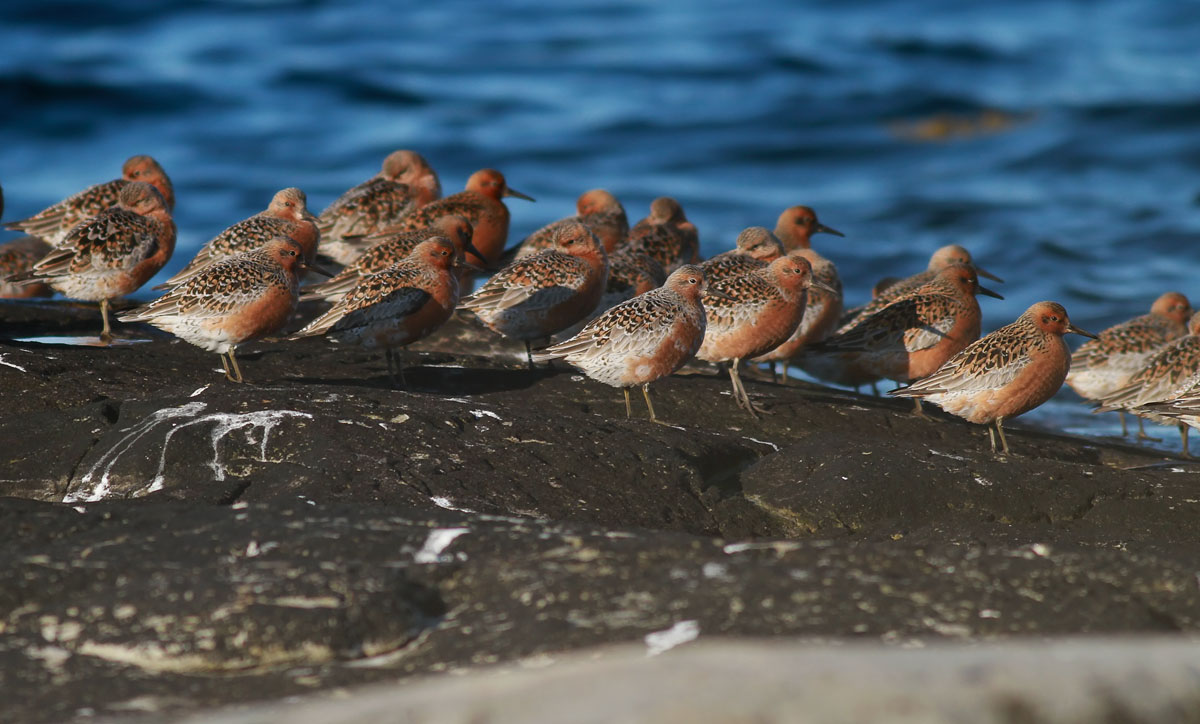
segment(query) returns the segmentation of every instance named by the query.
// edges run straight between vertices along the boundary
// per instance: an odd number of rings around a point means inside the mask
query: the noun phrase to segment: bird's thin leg
[[[1124,411],[1118,410],[1118,414],[1120,419],[1122,431],[1121,433],[1122,437],[1126,437],[1128,435],[1127,424],[1125,415]],[[1139,425],[1140,423],[1140,417],[1139,419]]]
[[[99,339],[105,345],[110,344],[112,340],[111,329],[108,311],[109,301],[103,298],[100,302],[100,309],[102,317],[103,326]]]
[[[1000,439],[1003,454],[1009,454],[1009,448],[1002,427],[1003,417],[998,417],[995,422],[996,429]]]
[[[385,347],[385,355],[387,360],[389,381],[391,385],[395,389],[407,389],[403,359],[402,355],[390,347]],[[399,383],[397,383],[396,373],[399,372]]]
[[[726,361],[727,370],[730,377],[733,390],[733,395],[736,403],[741,407],[741,400],[736,377],[735,374],[735,365],[734,365]]]
[[[627,414],[627,419],[632,417],[632,416],[629,387],[623,387],[623,389]]]
[[[649,412],[651,421],[658,424],[667,425],[668,423],[658,419],[655,412],[648,389],[650,383],[643,383],[642,388],[643,393]]]
[[[1187,458],[1191,458],[1189,451],[1189,428],[1187,424],[1180,423],[1178,426],[1181,437],[1183,456]]]
[[[1158,442],[1162,439],[1150,436],[1144,431],[1144,421],[1139,415],[1138,419],[1139,431],[1137,438],[1139,440]]]
[[[535,365],[533,360],[532,360],[531,341],[525,340],[525,345],[527,353],[527,358],[528,368],[531,370],[535,369]]]
[[[743,395],[745,394],[741,388],[740,381],[737,369],[738,361],[736,359],[731,362],[727,363],[733,391],[733,395],[735,402],[739,408],[744,408]],[[754,416],[753,411],[750,415]]]
[[[228,380],[233,381],[233,379],[228,362],[226,353],[221,353],[219,356],[221,360],[225,375]]]
[[[231,347],[227,353],[234,373],[234,378],[230,378],[237,383],[243,383],[244,379],[235,357],[235,348]]]
[[[399,376],[400,384],[403,389],[408,389],[405,371],[405,358],[403,352],[399,350],[393,350],[396,368]]]
[[[924,418],[925,420],[926,416],[923,411],[922,404],[920,398],[914,397],[913,399],[915,403],[913,413],[917,417]]]
[[[391,347],[384,347],[385,354],[385,358],[387,366],[387,372],[390,384],[392,388],[397,388],[397,381],[394,372],[394,363]]]
[[[744,408],[754,419],[758,419],[759,414],[767,414],[764,409],[756,405],[751,401],[738,372],[740,360],[735,358],[730,367],[730,375],[734,386],[735,400],[737,400],[738,406]]]

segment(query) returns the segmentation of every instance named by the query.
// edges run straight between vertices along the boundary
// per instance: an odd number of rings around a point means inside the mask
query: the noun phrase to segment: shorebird
[[[380,236],[381,240],[371,245],[365,252],[327,281],[305,287],[301,291],[300,301],[320,299],[334,303],[356,286],[360,278],[383,270],[402,261],[411,254],[420,243],[434,236],[444,237],[452,243],[459,258],[463,258],[465,252],[481,255],[471,244],[472,228],[470,222],[459,216],[442,216],[431,227]],[[465,281],[464,275],[459,274],[460,287]]]
[[[473,312],[481,323],[501,335],[524,341],[529,365],[533,365],[531,342],[559,332],[582,320],[596,308],[606,287],[609,270],[607,256],[602,245],[593,233],[581,223],[573,222],[555,230],[555,247],[520,259],[494,274],[483,286],[462,302],[462,307]]]
[[[702,345],[696,355],[698,359],[716,363],[727,363],[736,403],[754,418],[763,411],[750,400],[740,379],[738,367],[743,359],[749,359],[770,351],[789,338],[803,318],[808,288],[824,286],[812,278],[810,262],[796,254],[781,257],[763,268],[715,283],[703,299],[707,328]]]
[[[1100,401],[1114,394],[1129,383],[1133,375],[1144,368],[1148,363],[1167,343],[1188,333],[1188,320],[1192,313],[1188,299],[1178,292],[1167,292],[1157,299],[1148,313],[1101,331],[1097,340],[1087,342],[1075,351],[1066,384],[1086,399]],[[1122,426],[1122,436],[1127,434],[1124,408],[1118,408]],[[1139,415],[1139,439],[1146,439],[1142,419]]]
[[[661,265],[651,257],[643,253],[622,248],[609,256],[609,276],[605,291],[597,308],[601,312],[621,302],[659,287],[665,282],[667,275]]]
[[[359,238],[377,233],[396,225],[413,212],[440,198],[442,191],[438,175],[420,154],[410,150],[396,150],[385,158],[379,173],[345,192],[321,212],[317,220],[321,238],[320,253],[341,264],[348,264],[365,249]]]
[[[848,310],[840,321],[838,332],[846,331],[864,317],[881,309],[895,300],[929,282],[942,270],[954,264],[963,264],[971,267],[978,275],[1003,284],[1003,280],[978,266],[968,251],[960,245],[952,244],[940,248],[932,254],[927,270],[905,278],[896,279],[887,284],[876,285],[873,299],[865,305]]]
[[[710,284],[762,268],[785,254],[782,244],[778,238],[764,227],[749,227],[740,232],[735,242],[735,249],[717,255],[701,263],[706,280]]]
[[[266,209],[227,228],[205,244],[185,267],[155,289],[169,289],[193,277],[204,267],[218,259],[258,247],[279,236],[285,236],[294,240],[301,248],[307,265],[313,263],[318,246],[319,233],[315,218],[307,209],[305,192],[297,188],[287,188],[276,192]]]
[[[608,257],[609,263],[609,274],[605,290],[595,309],[581,321],[556,334],[559,339],[567,339],[578,333],[586,324],[617,304],[661,286],[664,282],[667,276],[661,265],[655,260],[643,253],[622,247]]]
[[[132,182],[148,183],[157,189],[163,198],[168,211],[172,210],[175,202],[173,187],[170,180],[155,159],[146,155],[136,155],[127,159],[123,165],[121,177],[108,182],[89,187],[25,219],[7,223],[6,228],[17,230],[42,239],[55,246],[62,244],[71,230],[79,224],[117,204],[121,190]]]
[[[890,395],[930,400],[948,412],[977,424],[994,424],[988,431],[993,453],[997,452],[996,439],[998,434],[1003,454],[1010,452],[1001,427],[1004,421],[1037,407],[1052,397],[1062,385],[1069,371],[1071,354],[1062,337],[1069,332],[1093,338],[1097,336],[1072,325],[1065,309],[1059,303],[1044,301],[1032,305],[1015,321],[979,339],[951,358],[935,372],[909,386],[890,391]]]
[[[243,377],[234,355],[238,345],[274,332],[283,326],[296,308],[298,297],[298,277],[305,266],[303,251],[296,242],[286,237],[278,237],[257,248],[219,259],[151,303],[118,316],[123,322],[146,322],[197,346],[220,355],[227,380],[243,383]]]
[[[472,243],[482,256],[472,251],[471,263],[489,269],[494,267],[505,247],[510,221],[510,212],[501,199],[505,197],[514,197],[531,201],[535,199],[509,187],[503,174],[493,169],[484,169],[474,173],[468,180],[465,190],[433,202],[405,218],[393,231],[407,231],[431,226],[438,218],[447,215],[458,215],[468,220],[473,226]]]
[[[878,298],[882,294],[890,287],[903,280],[902,277],[888,276],[880,279],[872,286],[871,295],[872,299]]]
[[[108,312],[109,301],[136,291],[166,264],[173,252],[176,238],[176,227],[163,197],[154,186],[143,182],[129,182],[120,189],[117,204],[72,228],[59,245],[37,262],[29,272],[10,277],[8,281],[44,282],[69,298],[99,302],[103,323],[100,340],[105,343],[112,341]]]
[[[699,262],[699,242],[697,229],[687,218],[679,202],[669,197],[658,197],[651,203],[649,215],[637,223],[631,231],[627,245],[636,251],[644,253],[657,261],[668,273],[683,264],[694,264]]]
[[[419,243],[406,258],[378,272],[365,275],[323,315],[292,335],[292,339],[325,334],[338,341],[358,344],[368,348],[383,347],[387,361],[389,378],[395,387],[395,370],[399,370],[401,384],[406,386],[403,365],[395,348],[402,347],[427,336],[436,330],[451,316],[459,300],[460,286],[453,268],[459,262],[459,250],[448,238],[433,236]]]
[[[702,270],[698,266],[684,265],[671,274],[662,286],[618,304],[587,324],[580,333],[570,339],[538,352],[532,358],[539,362],[563,359],[597,382],[624,389],[627,417],[632,417],[629,390],[635,386],[641,386],[652,422],[663,424],[656,416],[648,391],[649,384],[673,373],[694,356],[704,337],[707,318],[700,298],[705,286]]]
[[[813,278],[824,286],[810,288],[802,320],[794,333],[784,342],[769,352],[754,358],[752,362],[765,362],[773,366],[778,361],[780,369],[775,375],[776,379],[786,383],[787,377],[786,368],[788,361],[809,345],[824,340],[832,332],[841,316],[843,307],[843,287],[835,265],[809,247],[791,252],[808,260],[812,268]]]
[[[537,230],[524,239],[515,253],[515,258],[521,258],[545,249],[553,248],[553,233],[562,225],[573,222],[583,223],[596,235],[608,253],[612,253],[628,239],[630,229],[625,209],[613,194],[603,189],[592,189],[578,197],[576,206],[577,214],[551,223]]]
[[[1110,411],[1129,412],[1137,416],[1140,424],[1143,418],[1164,424],[1172,424],[1171,416],[1162,414],[1161,410],[1170,410],[1175,400],[1195,393],[1200,380],[1200,312],[1191,316],[1184,334],[1154,348],[1144,356],[1142,366],[1124,379],[1126,383],[1115,389],[1111,389],[1099,399],[1100,404],[1093,412],[1097,413]],[[1184,456],[1188,456],[1188,425],[1180,420],[1178,424]],[[1072,358],[1072,370],[1066,379],[1069,385],[1075,371],[1074,364],[1082,348]],[[1112,341],[1106,340],[1102,331],[1099,342]]]
[[[775,234],[783,244],[783,248],[788,251],[795,249],[807,249],[812,248],[812,235],[818,233],[832,234],[836,236],[846,236],[841,232],[817,221],[817,212],[810,206],[793,206],[783,210],[775,224]]]
[[[1193,385],[1188,391],[1173,399],[1149,403],[1138,409],[1135,414],[1144,415],[1150,417],[1176,421],[1179,427],[1183,444],[1183,455],[1191,458],[1188,448],[1188,428],[1200,429],[1200,387]]]
[[[934,373],[943,363],[979,337],[980,313],[976,293],[1003,299],[1000,295],[980,285],[974,269],[964,264],[954,264],[943,269],[930,281],[875,312],[864,317],[853,326],[807,348],[799,359],[800,366],[815,377],[837,383],[844,378],[886,378],[905,384]]]
[[[16,299],[21,298],[48,297],[53,295],[53,289],[44,283],[31,283],[7,282],[8,277],[24,275],[54,247],[38,237],[24,236],[0,245],[0,298]]]

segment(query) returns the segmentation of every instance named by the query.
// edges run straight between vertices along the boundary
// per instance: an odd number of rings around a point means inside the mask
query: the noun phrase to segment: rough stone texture
[[[220,701],[245,701],[327,687],[538,656],[614,641],[632,641],[692,620],[704,635],[851,637],[902,644],[927,637],[986,638],[1025,633],[1197,631],[1200,596],[1193,561],[1080,546],[838,545],[826,540],[732,543],[675,533],[621,532],[571,523],[446,512],[403,515],[352,504],[291,502],[227,506],[93,504],[78,510],[62,505],[10,500],[4,504],[0,607],[6,624],[0,642],[6,691],[24,692],[8,705],[23,718],[59,720],[86,706],[102,711],[191,709]]]
[[[186,724],[258,724],[277,721],[292,724],[361,724],[390,721],[418,724],[537,724],[622,722],[656,724],[713,724],[729,722],[905,722],[998,724],[1056,722],[1200,722],[1200,650],[1191,642],[1152,639],[1148,641],[1086,639],[1073,641],[964,646],[937,644],[917,650],[854,644],[838,648],[779,642],[700,642],[648,659],[645,648],[611,647],[568,657],[547,669],[541,661],[535,670],[486,670],[463,677],[423,679],[399,686],[375,686],[291,703],[233,711],[186,720]]]
[[[1069,541],[1108,545],[1120,539],[1169,543],[1195,543],[1197,519],[1195,476],[1189,474],[1115,470],[1095,464],[1103,451],[1063,440],[1058,457],[1044,440],[1036,444],[1037,456],[1016,455],[999,465],[986,447],[948,444],[941,440],[924,445],[884,435],[867,443],[844,432],[817,431],[742,470],[742,489],[750,500],[791,520],[795,535],[862,535],[872,539],[915,537],[923,540],[982,541]]]
[[[0,682],[9,715],[24,722],[154,712],[168,720],[197,709],[543,656],[642,637],[693,620],[703,636],[798,636],[824,641],[854,639],[895,644],[950,638],[988,640],[1024,634],[1197,632],[1200,628],[1200,497],[1193,469],[1147,450],[1011,427],[1008,460],[988,453],[986,431],[940,414],[915,419],[907,403],[799,384],[747,383],[776,413],[757,423],[733,407],[727,377],[697,368],[654,385],[656,407],[669,426],[625,419],[621,394],[566,369],[524,370],[522,349],[459,320],[410,356],[409,390],[390,389],[382,357],[319,340],[249,345],[238,357],[250,385],[227,384],[214,355],[152,333],[122,328],[152,339],[109,348],[0,341],[0,601]],[[44,303],[0,305],[4,333],[95,334],[94,309]]]

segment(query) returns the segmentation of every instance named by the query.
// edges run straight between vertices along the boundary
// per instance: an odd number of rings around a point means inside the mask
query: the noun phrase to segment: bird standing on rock
[[[608,260],[602,244],[588,228],[578,221],[560,226],[554,233],[555,247],[517,260],[496,273],[480,289],[462,301],[462,307],[475,313],[480,322],[497,333],[525,342],[529,365],[533,365],[531,342],[548,337],[582,320],[596,308],[606,288],[609,271]]]
[[[362,239],[398,224],[415,211],[440,198],[442,190],[437,174],[420,154],[409,150],[396,150],[386,157],[378,174],[343,193],[320,214],[317,221],[321,236],[320,253],[341,264],[348,264],[367,248]]]
[[[867,316],[881,309],[897,299],[929,282],[947,267],[956,264],[962,264],[971,267],[978,275],[1003,284],[1003,280],[978,266],[968,251],[960,245],[952,244],[940,248],[932,255],[926,270],[908,277],[880,283],[875,287],[873,299],[867,304],[847,311],[840,322],[838,332],[847,331]]]
[[[784,342],[774,349],[753,359],[752,362],[780,363],[781,370],[775,375],[777,380],[786,382],[786,363],[807,346],[824,340],[834,330],[843,308],[843,287],[835,265],[810,248],[802,248],[790,252],[808,260],[812,268],[813,278],[822,285],[809,288],[803,317],[795,332]]]
[[[481,254],[471,244],[472,228],[470,222],[459,216],[444,216],[436,220],[433,226],[415,230],[381,235],[383,240],[370,246],[366,251],[328,280],[302,289],[300,301],[319,299],[335,303],[356,285],[361,277],[382,271],[408,257],[420,243],[434,236],[444,237],[452,243],[460,260],[468,251],[477,256]],[[464,274],[459,274],[460,286],[465,280]]]
[[[782,244],[778,238],[764,227],[749,227],[740,232],[735,242],[735,249],[717,255],[701,263],[707,282],[712,285],[719,281],[760,269],[782,256],[785,252]]]
[[[703,342],[695,357],[709,362],[728,363],[735,401],[755,419],[763,411],[750,400],[740,379],[738,367],[741,360],[755,357],[773,349],[790,337],[804,316],[808,288],[824,286],[812,278],[810,262],[797,254],[789,254],[760,269],[715,283],[703,299],[707,327]]]
[[[447,321],[458,303],[461,288],[452,267],[460,262],[458,248],[446,237],[434,236],[418,244],[407,257],[381,271],[360,276],[353,287],[336,301],[330,310],[293,335],[292,339],[325,334],[336,340],[362,345],[367,348],[383,347],[387,361],[389,378],[395,387],[395,371],[399,371],[401,384],[405,384],[403,366],[394,350],[426,337]]]
[[[262,337],[283,327],[295,309],[298,301],[298,278],[305,266],[303,251],[295,241],[286,237],[278,237],[257,248],[217,260],[151,303],[120,315],[119,320],[126,322],[147,322],[192,344],[221,355],[226,378],[233,382],[244,382],[235,357],[237,345]]]
[[[0,299],[16,299],[53,296],[54,290],[45,283],[27,283],[6,281],[11,277],[19,277],[25,274],[52,249],[50,244],[39,238],[30,236],[24,236],[0,245]]]
[[[52,248],[50,244],[39,238],[30,236],[24,236],[0,245],[0,299],[47,297],[53,295],[53,290],[45,283],[10,283],[6,281],[9,277],[26,273]],[[3,213],[4,203],[3,191],[0,187],[0,217]]]
[[[843,233],[819,222],[816,212],[810,206],[798,205],[784,210],[777,219],[775,234],[783,244],[786,251],[804,248],[811,248],[811,236],[816,233],[826,233],[841,237],[845,237]]]
[[[596,310],[596,315],[621,302],[659,287],[664,283],[667,276],[661,265],[652,258],[643,253],[622,248],[609,256],[609,276],[605,291]]]
[[[465,190],[431,203],[410,215],[390,231],[394,232],[412,230],[431,226],[438,218],[448,215],[458,215],[468,220],[473,227],[472,244],[482,256],[472,252],[469,262],[487,269],[494,268],[505,247],[510,223],[510,212],[501,199],[505,197],[515,197],[530,201],[534,199],[509,187],[503,174],[493,169],[484,169],[474,173],[468,180]]]
[[[630,231],[626,211],[613,194],[603,189],[593,189],[582,194],[576,202],[577,214],[551,223],[534,232],[524,239],[515,253],[515,258],[521,258],[545,249],[553,248],[554,232],[562,225],[573,222],[584,223],[600,240],[607,252],[611,253],[626,242]]]
[[[306,263],[310,264],[314,261],[319,241],[319,233],[315,217],[307,209],[305,192],[297,188],[287,188],[277,192],[265,210],[229,227],[205,244],[188,264],[156,289],[169,289],[194,276],[199,270],[218,259],[258,247],[279,236],[285,236],[294,240],[301,247]]]
[[[1187,391],[1174,398],[1145,404],[1136,410],[1135,414],[1144,415],[1153,419],[1163,419],[1176,421],[1179,427],[1183,443],[1183,453],[1185,457],[1191,457],[1188,450],[1187,435],[1189,428],[1200,430],[1200,386],[1193,386]]]
[[[128,158],[123,165],[121,177],[105,183],[94,185],[51,206],[26,219],[7,223],[6,228],[17,230],[42,239],[55,246],[62,244],[71,230],[79,224],[119,203],[120,191],[132,182],[145,182],[156,188],[162,196],[167,210],[173,210],[175,200],[173,188],[170,180],[156,160],[146,155],[139,155]]]
[[[659,263],[645,254],[622,247],[608,256],[609,272],[607,284],[598,304],[593,311],[580,321],[556,334],[560,339],[567,339],[578,333],[586,324],[617,304],[661,286],[664,282],[667,276]]]
[[[930,400],[948,412],[977,424],[994,424],[988,431],[993,453],[997,452],[996,435],[1004,454],[1010,452],[1002,428],[1003,421],[1035,408],[1050,399],[1062,385],[1070,368],[1071,354],[1062,336],[1068,332],[1094,338],[1097,336],[1072,325],[1064,307],[1056,302],[1044,301],[1032,305],[1015,321],[977,340],[952,357],[935,372],[909,386],[890,391],[890,395]]]
[[[693,264],[699,262],[699,240],[697,228],[688,221],[681,205],[675,199],[668,197],[658,197],[651,203],[649,215],[637,223],[631,231],[628,244],[632,251],[644,253],[658,262],[669,273],[683,264]]]
[[[1139,423],[1144,418],[1164,424],[1172,424],[1172,420],[1150,411],[1152,407],[1163,407],[1162,403],[1168,403],[1195,393],[1200,381],[1200,312],[1191,316],[1185,334],[1157,347],[1148,355],[1142,367],[1126,378],[1126,383],[1104,395],[1094,413],[1113,411],[1130,412],[1138,417]],[[1188,425],[1182,422],[1178,423],[1184,455],[1188,456]],[[1072,358],[1072,369],[1066,380],[1069,385],[1074,373],[1075,362],[1080,356],[1081,347]],[[1099,341],[1113,343],[1111,336],[1107,341],[1102,331]]]
[[[652,422],[663,424],[656,416],[648,391],[649,384],[673,373],[694,356],[705,335],[706,319],[701,297],[705,284],[702,270],[696,265],[684,265],[671,274],[662,286],[618,304],[591,321],[576,336],[533,354],[533,360],[539,362],[564,359],[598,382],[623,389],[628,417],[632,416],[629,388],[641,386]]]
[[[9,281],[44,282],[69,298],[99,302],[104,326],[99,339],[104,343],[112,342],[108,312],[109,301],[136,291],[166,264],[173,252],[176,239],[176,227],[163,197],[154,186],[143,182],[131,182],[121,187],[116,204],[72,228],[59,245],[40,260],[29,272],[11,277]]]
[[[1144,369],[1166,344],[1188,333],[1188,320],[1193,315],[1188,298],[1177,292],[1167,292],[1156,299],[1148,313],[1101,331],[1097,340],[1089,341],[1077,349],[1073,355],[1071,369],[1065,382],[1081,396],[1090,400],[1104,400],[1131,382],[1133,375]],[[1118,407],[1123,435],[1127,434],[1124,407]],[[1138,415],[1139,439],[1146,439],[1142,419]]]
[[[931,281],[879,310],[862,318],[853,326],[807,348],[797,360],[801,367],[818,378],[845,384],[887,378],[902,383],[912,382],[933,373],[952,356],[980,337],[982,315],[975,295],[980,294],[1001,298],[998,294],[979,285],[975,269],[964,264],[955,264],[941,270]],[[918,400],[916,410],[921,412]]]

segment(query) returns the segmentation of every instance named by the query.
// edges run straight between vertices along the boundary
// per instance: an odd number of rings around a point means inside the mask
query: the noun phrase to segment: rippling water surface
[[[1077,324],[1096,330],[1143,311],[1161,291],[1176,287],[1200,303],[1197,170],[1200,165],[1200,18],[1187,3],[1014,2],[975,7],[938,0],[806,3],[439,2],[416,5],[363,2],[171,2],[49,3],[12,0],[0,25],[0,106],[7,112],[0,171],[10,219],[26,215],[84,186],[114,177],[126,156],[148,152],[160,160],[177,186],[180,246],[163,276],[179,268],[202,243],[227,225],[264,208],[275,189],[294,185],[305,189],[315,210],[376,171],[384,154],[396,148],[416,148],[432,162],[450,194],[477,168],[494,166],[539,203],[511,202],[514,238],[573,211],[574,198],[586,188],[607,187],[640,219],[653,196],[675,195],[699,227],[705,254],[722,251],[747,224],[768,225],[790,204],[808,203],[847,238],[817,237],[815,245],[838,263],[853,303],[883,274],[921,270],[934,247],[964,243],[986,267],[1006,278],[1004,302],[983,298],[985,330],[1002,325],[1039,298],[1063,301]],[[1116,420],[1092,415],[1067,391],[1029,418],[1075,432],[1111,434]]]

